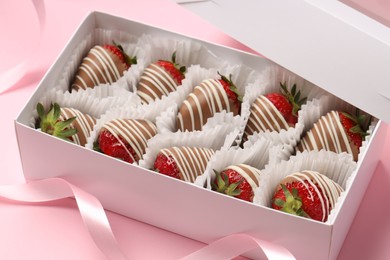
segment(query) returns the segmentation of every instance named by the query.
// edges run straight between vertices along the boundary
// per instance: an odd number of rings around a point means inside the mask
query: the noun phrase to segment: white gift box
[[[256,50],[269,59],[195,39],[126,19],[99,12],[93,12],[86,17],[58,58],[49,70],[16,120],[15,124],[24,174],[27,180],[35,180],[53,177],[61,177],[97,197],[106,209],[196,240],[208,243],[227,235],[243,232],[285,247],[298,259],[336,259],[376,166],[387,125],[380,120],[376,125],[360,156],[357,167],[350,180],[350,184],[331,220],[325,223],[286,214],[269,208],[222,195],[204,188],[155,173],[136,165],[132,165],[86,148],[56,138],[34,129],[31,124],[36,104],[45,93],[56,85],[74,51],[90,32],[97,28],[124,31],[140,37],[144,34],[181,40],[191,40],[199,42],[217,57],[222,57],[231,63],[244,64],[259,72],[275,63],[286,68],[316,85],[375,116],[389,122],[390,116],[385,109],[389,104],[389,91],[385,84],[390,81],[390,73],[386,72],[390,66],[390,34],[388,29],[372,21],[368,24],[364,23],[358,13],[340,3],[330,3],[319,6],[319,1],[286,1],[282,4],[275,1],[247,1],[245,9],[246,15],[236,14],[238,1],[223,1],[217,6],[215,0],[186,5],[195,11],[202,14],[234,37]],[[256,257],[250,251],[247,257]],[[235,20],[224,17],[233,17],[234,12],[236,16]],[[351,89],[361,90],[351,93]],[[361,93],[369,87],[367,93]]]

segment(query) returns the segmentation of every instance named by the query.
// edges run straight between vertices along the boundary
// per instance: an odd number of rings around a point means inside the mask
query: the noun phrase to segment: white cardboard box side
[[[203,242],[210,242],[220,237],[238,232],[247,232],[260,238],[285,246],[300,259],[308,259],[307,249],[301,246],[307,244],[318,254],[316,259],[328,259],[330,252],[338,251],[340,242],[344,239],[343,235],[348,227],[342,227],[336,241],[332,238],[335,226],[292,216],[231,198],[184,183],[140,168],[52,137],[26,126],[40,94],[49,88],[56,80],[73,49],[82,38],[95,27],[100,26],[107,28],[125,28],[131,32],[160,33],[177,37],[183,37],[141,24],[105,14],[94,12],[87,17],[45,77],[15,122],[23,170],[27,180],[31,180],[55,177],[61,177],[80,187],[94,195],[100,200],[105,208],[130,217]],[[252,63],[260,69],[264,67],[264,59],[226,48],[210,44],[206,46],[220,53],[226,53],[234,60]],[[359,193],[363,196],[363,191],[351,189],[349,201],[356,209],[360,202],[354,193]],[[344,217],[348,223],[352,222],[355,212],[344,212],[337,217]],[[361,164],[375,164],[378,158],[371,156]],[[368,185],[368,181],[361,183],[357,178],[356,185],[363,187]],[[381,143],[379,140],[372,148],[378,149]],[[41,149],[37,152],[36,147],[44,147],[48,149]],[[381,134],[372,137],[380,139]],[[44,160],[46,167],[40,167]]]
[[[381,154],[383,147],[383,143],[382,139],[388,129],[387,125],[383,122],[379,122],[375,130],[374,134],[376,137],[370,142],[369,146],[363,155],[364,159],[360,162],[357,171],[361,174],[357,174],[353,180],[353,184],[345,198],[342,206],[338,212],[337,217],[333,223],[331,248],[329,259],[336,259],[343,244],[343,242],[347,234],[357,212],[366,190],[369,184],[378,162],[378,155]]]

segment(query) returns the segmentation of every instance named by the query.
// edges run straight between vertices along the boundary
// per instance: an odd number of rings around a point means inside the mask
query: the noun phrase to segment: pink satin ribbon
[[[109,259],[120,260],[128,259],[119,246],[112,231],[104,210],[101,204],[95,197],[61,178],[51,178],[42,180],[30,182],[26,184],[5,186],[0,186],[0,197],[16,201],[31,203],[39,203],[74,197],[78,206],[81,216],[92,238],[98,247]],[[269,259],[295,259],[293,255],[285,248],[269,242],[257,239],[246,234],[234,234],[220,239],[181,259],[184,260],[207,259],[214,260],[231,259],[235,257],[257,248],[262,250]]]
[[[47,202],[72,197],[74,197],[76,201],[82,218],[92,238],[98,247],[109,259],[122,260],[128,259],[120,248],[114,236],[104,210],[100,202],[95,197],[79,188],[60,178],[53,178],[37,181],[35,181],[25,184],[10,186],[0,186],[0,196],[11,200],[32,203]]]
[[[31,55],[26,55],[28,56],[13,67],[5,71],[0,74],[0,94],[6,91],[16,84],[20,80],[21,80],[26,73],[27,73],[31,66],[39,49],[41,41],[45,23],[46,18],[46,14],[43,0],[32,0],[35,12],[39,22],[39,35],[38,39],[36,43],[29,43],[35,45],[35,51],[31,52]]]
[[[181,259],[182,260],[195,260],[200,259],[217,260],[232,259],[243,254],[255,249],[258,249],[258,251],[262,251],[268,259],[283,260],[290,260],[295,258],[287,249],[283,247],[270,242],[258,239],[251,236],[247,234],[242,233],[238,233],[227,236],[215,241],[207,246]]]

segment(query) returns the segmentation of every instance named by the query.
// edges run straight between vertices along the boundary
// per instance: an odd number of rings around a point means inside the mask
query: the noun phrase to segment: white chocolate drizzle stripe
[[[137,155],[140,160],[147,145],[147,140],[154,136],[157,131],[156,127],[150,122],[143,120],[143,122],[147,122],[150,129],[147,129],[140,121],[131,119],[126,120],[122,119],[114,119],[104,125],[104,128],[108,130],[118,141],[122,145],[134,162],[135,159],[130,151],[126,147],[120,139],[119,136],[121,136],[132,148]],[[141,130],[143,128],[144,132]]]
[[[156,75],[157,76],[163,80],[170,89],[165,89],[167,93],[169,93],[176,90],[177,83],[174,80],[171,74],[169,73],[163,68],[155,64],[151,64],[151,67],[155,68],[153,69],[155,70],[147,68],[146,71]]]
[[[271,118],[273,122],[277,125],[279,129],[277,130],[281,130],[282,127],[284,127],[284,129],[288,129],[289,127],[288,123],[280,112],[269,99],[264,96],[261,96],[262,101],[269,104],[267,105],[269,106],[263,106],[265,107],[268,114]],[[283,126],[279,126],[281,125],[279,124],[277,118],[282,122]],[[269,110],[268,107],[272,108],[272,111]]]
[[[137,91],[137,94],[142,97],[144,97],[145,100],[150,100],[152,101],[158,98],[160,98],[159,97],[155,91],[150,87],[146,84],[144,82],[140,82],[139,85],[140,86],[146,89],[150,94],[150,95],[147,94],[143,91],[141,89]],[[153,98],[151,96],[152,94]]]
[[[75,117],[78,124],[82,133],[78,133],[72,137],[75,141],[75,143],[81,145],[80,138],[80,134],[82,134],[86,140],[92,130],[94,120],[92,117],[77,110],[69,108],[64,108],[60,110],[62,112],[59,119],[61,120],[65,120],[70,118]],[[74,129],[74,123],[73,121],[72,126]]]
[[[93,71],[90,71],[89,66],[83,63],[80,67],[79,69],[85,73],[91,80],[92,82],[95,86],[99,84],[100,83],[99,80],[96,75]],[[87,89],[87,87],[84,80],[83,81],[82,77],[78,76],[79,79],[82,79],[83,83],[84,81],[84,85]]]
[[[150,64],[144,71],[140,79],[139,86],[138,94],[144,96],[149,96],[149,94],[145,93],[142,88],[147,89],[149,93],[155,97],[153,100],[158,98],[162,95],[167,95],[171,92],[175,91],[177,87],[177,83],[176,83],[171,75],[163,68],[155,64]],[[150,83],[152,86],[147,86],[146,82]],[[149,100],[149,99],[145,97],[145,100]],[[153,89],[154,86],[157,89]]]
[[[198,175],[202,174],[205,170],[207,162],[214,153],[211,149],[207,148],[187,147],[174,147],[170,148],[161,149],[161,153],[167,157],[171,156],[176,163],[179,170],[184,181],[189,182],[194,182],[194,181]]]
[[[192,130],[195,130],[195,124],[197,119],[199,119],[200,125],[202,126],[208,118],[204,118],[203,112],[204,112],[201,106],[200,99],[206,100],[208,107],[211,108],[211,116],[218,112],[225,110],[229,113],[231,111],[230,104],[226,93],[221,84],[218,80],[212,79],[202,81],[200,85],[195,87],[193,92],[187,98],[182,105],[187,107],[188,111],[190,115],[191,123]],[[178,117],[179,124],[182,130],[184,127],[183,116],[179,112]],[[195,113],[189,101],[191,98],[198,109],[198,113]],[[196,90],[197,95],[193,94]]]
[[[250,185],[253,191],[258,187],[258,186],[253,179],[249,175],[247,172],[248,171],[252,173],[255,178],[257,178],[257,182],[260,174],[260,173],[258,170],[252,167],[249,167],[243,164],[238,164],[240,165],[232,165],[226,168],[226,169],[230,169],[235,171],[239,173]]]
[[[95,76],[97,84],[98,83],[104,83],[102,82],[100,82],[98,75],[102,75],[100,76],[102,77],[104,82],[110,82],[109,81],[109,80],[106,76],[106,74],[111,75],[106,71],[102,71],[102,67],[98,65],[101,64],[102,64],[103,67],[106,67],[100,61],[99,64],[95,62],[95,60],[87,56],[87,57],[84,58],[85,63],[84,61],[81,66],[83,69],[83,67],[92,74],[94,78]],[[90,77],[92,81],[94,80]],[[95,73],[97,72],[98,74]]]
[[[114,80],[111,76],[110,70],[111,71],[113,70],[109,68],[109,64],[111,63],[105,61],[104,59],[105,58],[98,54],[101,50],[101,48],[100,46],[96,46],[96,48],[91,49],[90,53],[94,56],[104,69],[104,73],[101,74],[107,76],[107,81],[108,83],[112,83]]]
[[[314,150],[320,150],[321,147],[317,146],[320,145],[327,150],[332,150],[331,143],[334,148],[334,152],[338,153],[343,152],[343,147],[345,146],[348,153],[353,154],[351,145],[348,140],[348,137],[341,123],[339,115],[337,111],[331,111],[326,115],[320,118],[320,120],[316,123],[312,129],[308,131],[306,135],[301,141],[302,148],[309,150],[311,145]],[[317,142],[314,133],[316,133],[319,139]],[[341,141],[339,138],[338,134],[341,134]],[[328,134],[330,138],[327,138],[327,134]]]
[[[115,63],[109,54],[109,51],[105,50],[103,47],[99,46],[96,48],[101,50],[100,52],[96,52],[97,55],[101,57],[102,61],[106,63],[107,65],[107,66],[114,76],[116,77],[114,81],[120,78],[120,73],[115,65]]]

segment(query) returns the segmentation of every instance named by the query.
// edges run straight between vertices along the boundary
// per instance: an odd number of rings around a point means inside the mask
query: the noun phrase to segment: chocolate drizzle
[[[275,131],[279,132],[283,129],[288,130],[289,126],[285,119],[275,106],[264,96],[259,96],[253,103],[250,109],[250,115],[244,132],[243,139],[244,143],[248,138],[249,136],[255,133],[264,132],[268,130],[271,131]]]
[[[169,73],[162,67],[152,63],[145,69],[139,81],[137,90],[137,94],[141,99],[141,103],[148,104],[153,101],[167,95],[171,92],[175,91],[180,84],[174,79],[170,73]]]
[[[157,129],[154,123],[148,120],[138,119],[115,119],[108,122],[103,126],[101,131],[105,129],[105,130],[109,131],[126,150],[132,160],[136,162],[140,160],[145,152],[147,145],[147,141],[151,138],[157,134]],[[122,142],[121,137],[128,143],[134,151],[137,158],[134,158],[133,154],[127,149],[125,144]]]
[[[259,182],[260,170],[258,170],[258,169],[246,164],[240,164],[236,165],[232,165],[224,169],[226,170],[230,169],[235,171],[239,173],[250,185],[253,191],[257,188],[259,187]]]
[[[210,148],[188,147],[173,147],[169,148],[166,148],[159,151],[167,157],[172,157],[176,163],[180,173],[180,179],[189,182],[193,183],[195,181],[196,177],[204,173],[208,162],[210,158],[214,153],[214,150]]]
[[[75,117],[77,118],[70,124],[70,127],[74,128],[78,131],[77,132],[76,134],[70,137],[73,142],[79,145],[84,146],[86,145],[87,139],[90,135],[90,133],[93,129],[94,126],[96,122],[95,118],[87,114],[85,114],[76,109],[70,108],[61,108],[61,113],[59,119],[59,120],[64,121],[70,118]]]
[[[200,85],[195,87],[193,92],[186,99],[181,106],[177,118],[177,128],[182,131],[187,131],[201,130],[203,126],[207,121],[207,119],[211,117],[216,113],[225,110],[232,113],[236,116],[239,112],[237,106],[229,99],[221,83],[215,79],[209,79],[201,82]]]
[[[313,128],[308,131],[298,144],[296,149],[301,152],[305,150],[314,150],[318,151],[322,149],[333,152],[338,153],[346,152],[352,155],[356,162],[358,158],[359,148],[351,141],[344,128],[341,124],[339,115],[337,111],[332,111],[323,116],[314,124]]]
[[[74,90],[92,88],[100,84],[111,83],[109,84],[116,82],[119,78],[123,76],[124,71],[127,69],[127,65],[118,57],[114,54],[104,48],[104,47],[96,45],[89,52],[82,62],[75,77],[73,84],[71,85],[71,89]]]

